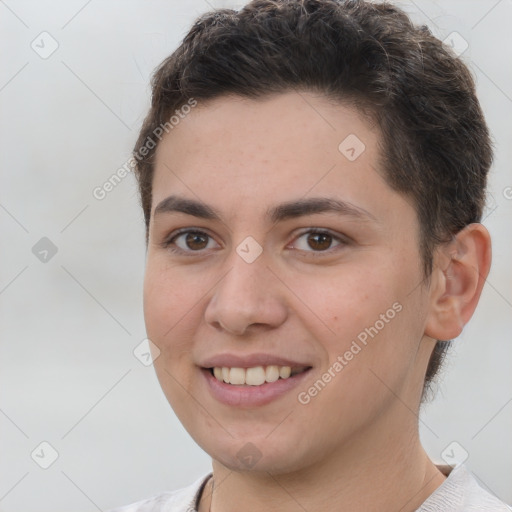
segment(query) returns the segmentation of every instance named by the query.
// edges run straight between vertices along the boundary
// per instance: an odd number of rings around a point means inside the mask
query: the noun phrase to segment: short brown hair
[[[227,9],[215,10],[199,17],[174,53],[162,62],[152,77],[152,103],[135,146],[136,172],[145,219],[147,242],[151,210],[155,147],[142,157],[140,151],[159,127],[167,123],[175,110],[192,99],[200,102],[230,94],[253,98],[294,90],[319,92],[331,99],[354,106],[377,123],[382,135],[381,162],[385,178],[390,187],[410,197],[417,212],[420,226],[420,248],[426,281],[432,272],[433,253],[436,246],[449,240],[466,225],[480,221],[484,207],[487,175],[492,161],[492,146],[486,123],[476,96],[474,82],[467,66],[437,39],[426,26],[415,26],[404,12],[389,3],[372,3],[361,0],[254,0],[238,11]],[[438,340],[431,356],[425,378],[422,400],[439,370],[450,342]]]

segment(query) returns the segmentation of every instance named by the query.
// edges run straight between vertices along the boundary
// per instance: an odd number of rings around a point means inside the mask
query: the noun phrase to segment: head
[[[357,400],[373,391],[361,369],[372,370],[383,392],[372,395],[368,411],[356,413],[353,425],[363,425],[391,404],[389,389],[399,390],[415,383],[409,399],[423,401],[441,366],[447,347],[474,311],[490,259],[485,233],[474,225],[481,220],[487,175],[492,159],[491,142],[468,69],[424,27],[415,27],[403,12],[389,4],[328,0],[255,0],[239,11],[225,9],[200,16],[178,49],[157,68],[152,81],[152,102],[135,147],[136,170],[147,231],[148,255],[145,294],[145,312],[148,335],[162,352],[155,364],[162,386],[178,415],[187,416],[185,392],[195,394],[192,368],[219,351],[276,352],[291,351],[318,371],[317,378],[330,370],[332,384],[303,409],[333,407],[334,396],[351,381],[354,397],[345,399],[344,406],[358,410]],[[343,250],[322,259],[284,256],[310,247],[287,238],[302,218],[292,212],[309,207],[309,224],[330,227],[331,234],[319,236],[334,246],[333,234],[341,234]],[[190,242],[199,240],[201,256],[172,252],[164,245],[180,226],[198,226],[203,235],[194,234],[178,245],[190,252]],[[318,196],[344,201],[342,220],[314,205],[272,209],[276,206]],[[163,205],[156,219],[155,211],[169,195],[196,201],[210,208],[189,207],[176,215]],[[482,265],[477,277],[452,262],[473,253]],[[357,360],[336,372],[333,355],[357,352]],[[236,248],[250,236],[246,249],[259,253],[251,263],[244,262]],[[252,418],[250,407],[232,431],[240,434]],[[218,423],[235,421],[233,413],[219,407]],[[194,431],[194,419],[183,423]],[[205,425],[214,420],[205,413]]]

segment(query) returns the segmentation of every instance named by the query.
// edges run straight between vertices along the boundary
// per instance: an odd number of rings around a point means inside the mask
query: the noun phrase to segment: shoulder
[[[449,473],[448,477],[443,483],[423,504],[416,512],[507,512],[511,512],[512,508],[479,485],[476,479],[467,468],[463,464],[459,464]]]
[[[202,477],[187,487],[177,490],[168,492],[164,492],[149,498],[138,501],[129,505],[109,510],[108,512],[192,512],[196,510],[195,507],[196,500],[212,473],[209,474]]]

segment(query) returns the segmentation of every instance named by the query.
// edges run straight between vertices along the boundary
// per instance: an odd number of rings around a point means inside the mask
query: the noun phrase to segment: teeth
[[[264,368],[260,366],[257,367],[249,368],[245,371],[245,384],[254,386],[263,384],[266,380],[266,372]]]
[[[292,374],[292,368],[289,366],[282,366],[270,365],[265,367],[261,366],[246,368],[239,368],[217,367],[213,368],[213,373],[216,379],[223,382],[235,385],[247,385],[256,386],[264,384],[266,382],[271,383],[276,381],[280,378],[285,379],[289,378]],[[295,368],[293,372],[294,375],[306,369],[307,367]]]
[[[286,379],[287,378],[291,375],[291,367],[285,366],[284,366],[279,369],[279,374],[280,378]]]
[[[266,369],[266,379],[264,379],[268,382],[274,382],[278,380],[280,376],[279,366],[267,366]]]
[[[231,368],[229,371],[229,383],[235,385],[241,385],[245,383],[245,370],[241,368]]]

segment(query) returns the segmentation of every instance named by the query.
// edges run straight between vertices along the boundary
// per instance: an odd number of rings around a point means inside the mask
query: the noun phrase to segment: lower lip
[[[220,402],[230,406],[247,407],[260,406],[265,405],[277,399],[299,385],[309,375],[311,368],[305,371],[285,379],[279,379],[272,383],[265,383],[259,386],[241,385],[232,385],[220,381],[210,373],[210,370],[202,368],[201,371],[214,398]]]

